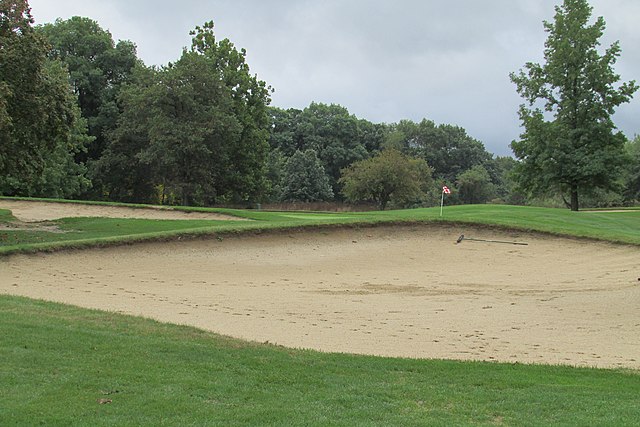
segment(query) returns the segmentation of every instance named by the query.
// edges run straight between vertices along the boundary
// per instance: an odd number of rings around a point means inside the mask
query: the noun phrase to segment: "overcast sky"
[[[245,47],[250,70],[275,89],[272,105],[283,108],[304,108],[313,101],[340,104],[357,116],[375,122],[393,123],[405,118],[418,121],[423,118],[464,127],[470,135],[484,143],[488,150],[499,155],[510,155],[509,143],[521,133],[517,110],[521,101],[508,77],[509,72],[519,70],[528,61],[541,62],[545,38],[541,21],[553,19],[554,6],[559,0],[210,0],[29,0],[37,24],[83,15],[95,20],[118,40],[131,40],[137,45],[139,57],[148,65],[164,65],[179,58],[183,47],[190,45],[189,30],[210,20],[215,21],[217,38],[229,38],[238,48]],[[640,13],[640,0],[591,0],[595,16],[603,16],[607,24],[603,46],[620,39],[622,54],[615,68],[624,81],[640,78],[640,26],[636,24]],[[615,118],[618,128],[631,138],[640,132],[640,96],[638,92],[634,101],[619,108]]]

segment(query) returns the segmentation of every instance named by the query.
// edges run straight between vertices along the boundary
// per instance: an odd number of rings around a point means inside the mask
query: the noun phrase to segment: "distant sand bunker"
[[[143,316],[174,323],[186,324],[244,339],[328,351],[408,357],[545,363],[640,369],[640,281],[640,248],[528,235],[455,228],[414,227],[394,228],[382,228],[239,237],[229,239],[151,244],[0,259],[0,292]],[[464,241],[456,246],[454,242],[461,233],[476,238],[527,241],[527,246]]]
[[[9,209],[18,220],[25,222],[35,222],[53,220],[68,217],[99,217],[122,218],[157,219],[173,219],[177,220],[190,219],[229,220],[243,220],[243,218],[214,213],[180,211],[162,207],[138,208],[67,203],[21,201],[7,200],[0,199],[0,209]]]

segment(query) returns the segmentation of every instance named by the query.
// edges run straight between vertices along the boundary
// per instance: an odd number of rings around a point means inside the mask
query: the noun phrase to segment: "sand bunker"
[[[40,202],[8,200],[0,199],[0,209],[9,209],[16,218],[23,222],[34,222],[54,220],[69,217],[99,217],[122,218],[157,219],[171,219],[175,220],[192,219],[223,220],[243,220],[243,218],[214,213],[177,211],[164,207],[135,208],[114,206],[93,205],[70,203]]]
[[[238,237],[229,239],[152,244],[30,256],[19,255],[0,259],[0,292],[143,316],[174,323],[186,324],[244,339],[326,351],[423,358],[442,358],[544,363],[640,369],[640,266],[640,248],[529,235],[456,228],[408,227],[346,230]],[[470,237],[529,242],[528,247],[467,241],[454,244],[461,232]]]

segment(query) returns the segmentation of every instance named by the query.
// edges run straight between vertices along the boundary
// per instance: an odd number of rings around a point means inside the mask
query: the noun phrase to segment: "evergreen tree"
[[[315,151],[311,149],[303,151],[297,151],[286,161],[282,178],[282,192],[281,199],[288,202],[295,201],[310,202],[331,200],[334,195],[324,168]]]

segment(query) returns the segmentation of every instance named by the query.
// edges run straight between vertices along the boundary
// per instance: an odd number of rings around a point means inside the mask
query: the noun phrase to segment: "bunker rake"
[[[494,243],[508,244],[517,245],[528,245],[528,243],[522,242],[502,241],[498,240],[494,240],[480,239],[467,237],[466,238],[464,234],[461,234],[459,238],[457,239],[456,244],[459,244],[464,240],[483,242]]]

